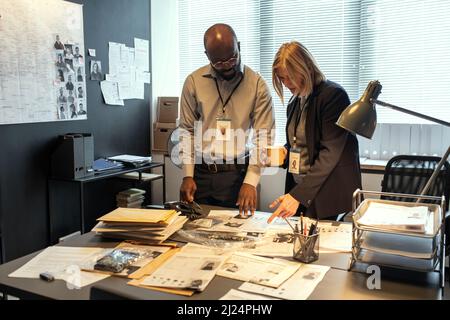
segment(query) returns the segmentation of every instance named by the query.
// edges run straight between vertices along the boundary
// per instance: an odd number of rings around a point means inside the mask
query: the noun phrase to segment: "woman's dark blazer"
[[[286,192],[300,202],[299,211],[304,212],[306,216],[315,217],[321,219],[352,211],[352,195],[357,188],[361,188],[361,179],[358,144],[357,138],[353,135],[335,124],[341,113],[350,103],[347,93],[339,84],[327,80],[316,86],[307,103],[307,117],[305,131],[310,165],[310,169],[304,178],[301,184],[296,184],[292,174],[287,171],[286,184]],[[290,147],[287,128],[294,113],[295,107],[298,103],[298,98],[294,97],[288,104],[287,111],[286,137],[288,142],[285,146],[289,151]],[[283,166],[287,167],[287,158]]]

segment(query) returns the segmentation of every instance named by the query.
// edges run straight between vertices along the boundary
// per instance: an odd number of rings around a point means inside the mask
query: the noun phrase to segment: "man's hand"
[[[298,201],[289,194],[285,194],[276,199],[270,206],[272,209],[278,205],[278,206],[277,210],[271,215],[267,222],[270,223],[277,217],[286,218],[290,217],[296,214],[298,208],[300,204],[300,202]]]
[[[247,216],[249,210],[251,213],[251,215],[253,215],[256,209],[257,194],[256,187],[253,186],[249,184],[243,183],[242,187],[241,187],[236,205],[239,205],[239,212],[242,217]]]
[[[194,195],[197,189],[196,183],[192,177],[186,177],[184,178],[180,188],[180,197],[181,201],[186,201],[190,203],[194,202]]]

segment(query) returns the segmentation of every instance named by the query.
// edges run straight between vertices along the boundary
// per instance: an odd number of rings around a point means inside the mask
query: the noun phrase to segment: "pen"
[[[294,228],[287,218],[284,218],[285,220],[292,229],[295,233],[295,229]]]
[[[300,222],[301,220],[301,232],[303,235],[303,213],[301,213]]]

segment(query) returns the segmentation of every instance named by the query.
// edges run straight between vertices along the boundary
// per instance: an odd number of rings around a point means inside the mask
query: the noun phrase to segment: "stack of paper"
[[[406,232],[425,233],[426,231],[427,224],[429,220],[428,208],[425,206],[416,206],[412,207],[406,206],[389,204],[383,203],[371,202],[364,214],[358,221],[359,224],[364,226],[386,230],[395,231]]]
[[[103,237],[120,239],[137,240],[143,240],[150,243],[160,243],[164,241],[174,233],[183,227],[184,223],[188,220],[186,216],[180,216],[180,212],[173,210],[155,210],[145,209],[123,208],[119,208],[98,219],[99,223],[95,226],[93,230]]]
[[[116,197],[118,207],[127,208],[141,208],[145,198],[145,196],[144,196],[146,192],[145,190],[136,189],[132,188],[118,193]]]

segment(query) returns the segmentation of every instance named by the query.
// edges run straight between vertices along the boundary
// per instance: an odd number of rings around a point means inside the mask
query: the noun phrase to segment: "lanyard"
[[[297,138],[296,136],[298,127],[300,123],[301,117],[305,108],[306,108],[310,95],[306,100],[302,108],[301,103],[301,98],[297,108],[299,109],[294,123],[294,129],[293,135],[294,148],[296,145]]]
[[[223,98],[220,92],[219,86],[216,78],[214,78],[216,86],[217,91],[219,96],[222,103],[222,113],[224,116],[226,106],[230,100],[234,93],[237,89],[241,83],[244,77],[244,75],[243,74],[241,78],[239,81],[235,87],[234,87],[226,101],[224,102]]]

